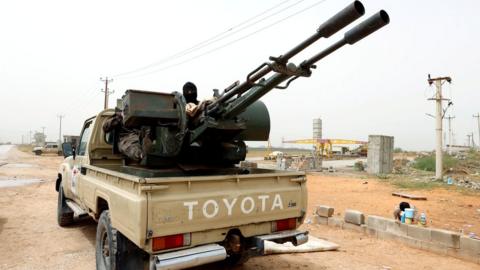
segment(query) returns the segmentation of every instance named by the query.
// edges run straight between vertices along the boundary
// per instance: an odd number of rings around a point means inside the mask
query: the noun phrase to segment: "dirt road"
[[[18,151],[14,148],[6,149],[0,146],[0,161],[8,163],[0,167],[0,181],[7,179],[40,179],[44,181],[25,186],[0,188],[0,269],[95,269],[94,247],[96,223],[92,221],[85,221],[68,228],[62,228],[57,225],[55,217],[57,194],[54,188],[57,167],[62,158],[55,156],[36,156]],[[312,225],[303,225],[313,235],[338,243],[341,247],[341,251],[303,254],[275,255],[251,259],[244,265],[235,269],[239,270],[262,269],[439,269],[480,269],[479,265],[410,248],[401,244],[374,239],[355,232],[344,231],[324,226]],[[310,198],[310,209],[318,202],[329,203],[332,199],[329,195],[329,189],[325,182],[348,181],[344,178],[309,178]],[[222,269],[221,263],[196,269]]]

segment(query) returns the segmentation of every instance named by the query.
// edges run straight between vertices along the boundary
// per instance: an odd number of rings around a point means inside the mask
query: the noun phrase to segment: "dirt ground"
[[[67,228],[60,228],[56,222],[56,206],[57,194],[54,188],[57,167],[61,160],[60,156],[37,156],[20,152],[13,148],[8,153],[6,157],[0,157],[0,164],[7,161],[7,165],[0,166],[0,180],[39,178],[45,182],[19,187],[0,188],[0,269],[95,269],[94,249],[96,222],[88,220]],[[313,235],[336,243],[341,247],[339,251],[314,253],[277,255],[253,258],[244,265],[234,268],[238,270],[257,269],[446,269],[480,269],[480,265],[411,248],[398,243],[375,239],[356,232],[345,231],[325,226],[307,224],[302,226]],[[346,208],[354,208],[369,213],[389,216],[392,207],[399,199],[388,195],[392,188],[387,184],[371,180],[326,176],[311,176],[309,180],[309,202],[310,212],[316,204],[330,204],[336,208],[337,213]],[[477,208],[480,208],[478,198],[463,195],[452,191],[434,190],[427,194],[429,201],[422,203],[416,203],[417,207],[428,209],[427,213],[433,225],[437,226],[446,223],[461,227],[464,222],[472,225],[471,231],[478,230],[479,222]],[[223,265],[218,263],[195,269],[222,269]],[[442,218],[442,211],[453,211],[444,213]],[[463,222],[448,221],[458,220]]]
[[[426,212],[428,225],[432,227],[446,229],[453,231],[462,232],[465,234],[474,233],[480,237],[480,192],[466,192],[456,187],[415,190],[403,190],[406,193],[427,196],[427,201],[413,200],[392,196],[392,192],[402,190],[400,189],[383,181],[368,178],[362,179],[350,177],[332,176],[327,174],[311,176],[308,178],[309,200],[310,214],[316,204],[326,204],[335,208],[335,214],[341,216],[346,209],[352,209],[359,210],[367,214],[377,215],[386,217],[393,218],[392,214],[394,207],[402,201],[406,201],[414,205],[421,212]]]

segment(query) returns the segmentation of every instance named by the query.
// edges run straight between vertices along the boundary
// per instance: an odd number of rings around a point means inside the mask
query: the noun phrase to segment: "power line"
[[[255,31],[243,36],[239,38],[222,45],[214,48],[203,53],[186,59],[186,60],[162,67],[149,72],[140,74],[138,75],[128,76],[128,78],[136,78],[145,76],[177,66],[191,61],[211,53],[240,41],[251,36],[267,29],[275,25],[293,17],[310,9],[318,5],[327,1],[328,0],[321,0],[303,9],[276,21]]]
[[[134,73],[145,70],[169,61],[176,58],[184,56],[197,50],[205,47],[211,44],[221,40],[234,34],[258,23],[300,3],[305,0],[300,0],[295,3],[284,8],[276,12],[242,28],[233,32],[231,31],[236,28],[241,26],[259,17],[277,8],[292,0],[286,0],[255,15],[240,23],[231,27],[225,31],[215,35],[192,46],[188,48],[174,54],[166,57],[158,61],[140,68],[135,69],[131,71],[120,73],[113,76],[114,78],[122,77],[126,75]]]

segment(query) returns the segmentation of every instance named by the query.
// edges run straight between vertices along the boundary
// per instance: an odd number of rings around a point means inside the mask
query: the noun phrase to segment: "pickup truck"
[[[198,169],[194,170],[146,168],[139,165],[126,165],[123,155],[114,153],[102,128],[103,122],[115,112],[111,108],[85,121],[78,145],[74,148],[66,142],[62,147],[65,158],[59,169],[56,184],[58,195],[57,219],[60,226],[68,226],[80,218],[90,216],[98,222],[96,237],[96,269],[181,269],[218,261],[224,261],[229,264],[239,264],[254,256],[263,255],[265,240],[281,243],[289,241],[296,245],[304,243],[308,240],[308,232],[296,230],[304,220],[307,208],[306,176],[304,172],[292,172],[252,168]]]

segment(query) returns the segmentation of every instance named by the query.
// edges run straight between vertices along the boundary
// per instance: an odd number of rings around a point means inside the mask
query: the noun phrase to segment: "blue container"
[[[403,211],[401,214],[401,223],[405,223],[405,214]]]
[[[405,211],[405,217],[408,218],[413,218],[414,216],[414,214],[415,210],[411,208],[406,208]]]

